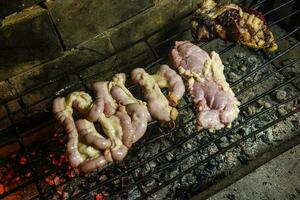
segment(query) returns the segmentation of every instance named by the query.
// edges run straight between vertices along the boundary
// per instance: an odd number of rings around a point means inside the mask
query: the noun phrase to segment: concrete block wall
[[[36,117],[45,114],[50,114],[51,96],[61,92],[83,89],[80,83],[83,78],[88,84],[98,80],[107,80],[116,72],[127,71],[142,64],[155,59],[147,44],[141,39],[177,20],[191,12],[199,1],[193,0],[121,0],[117,1],[105,0],[94,0],[90,1],[78,0],[49,0],[45,1],[37,0],[5,0],[0,2],[0,16],[1,20],[0,33],[0,101],[5,102],[7,106],[13,113],[13,120],[24,124],[35,123]],[[4,130],[9,124],[7,109],[0,107],[0,131]],[[49,82],[49,80],[59,78],[62,74],[78,70],[83,66],[87,67],[80,72],[81,79],[74,75],[70,75],[56,82]],[[154,45],[166,34],[162,32],[150,37],[148,41]]]

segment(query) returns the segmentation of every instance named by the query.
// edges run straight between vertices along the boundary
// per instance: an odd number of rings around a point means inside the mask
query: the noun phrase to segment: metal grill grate
[[[260,64],[249,71],[245,71],[240,77],[232,80],[228,79],[238,99],[242,99],[241,112],[239,119],[233,124],[232,128],[219,131],[211,135],[206,131],[197,132],[193,127],[194,116],[187,117],[189,113],[194,113],[194,108],[189,98],[185,96],[183,102],[178,110],[181,114],[174,130],[169,130],[155,122],[151,122],[143,139],[132,148],[124,161],[107,167],[86,177],[82,175],[74,177],[65,177],[64,173],[68,171],[67,167],[56,165],[48,165],[48,169],[43,168],[48,162],[46,152],[63,156],[65,135],[60,129],[52,139],[40,144],[28,145],[23,135],[24,130],[20,126],[21,122],[16,123],[13,117],[15,113],[9,109],[8,103],[18,98],[25,110],[37,104],[29,105],[24,104],[22,98],[31,92],[41,90],[51,83],[60,81],[70,75],[75,75],[79,81],[75,82],[65,90],[63,94],[82,88],[91,94],[87,79],[81,76],[80,72],[86,68],[102,61],[97,60],[82,66],[79,70],[63,73],[57,77],[25,91],[13,98],[5,99],[1,103],[6,109],[12,125],[6,131],[14,133],[15,141],[21,148],[20,153],[12,159],[8,158],[1,163],[11,162],[15,160],[26,160],[19,169],[21,176],[16,173],[0,181],[0,198],[4,198],[32,184],[37,191],[27,199],[51,199],[54,194],[74,185],[79,185],[80,189],[69,195],[71,199],[81,199],[94,198],[97,194],[104,197],[107,192],[118,197],[143,199],[147,197],[158,197],[153,195],[175,184],[189,173],[197,171],[197,183],[183,186],[189,194],[180,195],[192,195],[202,191],[224,174],[212,176],[216,179],[202,181],[202,171],[208,171],[207,167],[212,166],[211,162],[215,161],[228,152],[235,150],[242,152],[241,147],[250,139],[292,117],[300,111],[298,102],[300,95],[299,86],[295,83],[300,80],[300,72],[292,73],[288,70],[299,67],[300,57],[282,63],[277,61],[294,51],[299,45],[299,41],[291,38],[299,32],[300,26],[293,23],[290,29],[282,30],[283,34],[276,39],[280,49],[278,53],[270,56],[260,51],[252,50],[217,40],[198,44],[206,50],[210,48],[218,52],[223,60],[223,56],[231,56],[232,52],[245,51],[262,59]],[[137,42],[144,41],[155,58],[152,62],[147,64],[145,68],[151,71],[159,64],[167,62],[166,54],[172,41],[186,37],[189,33],[188,28],[177,29],[177,22],[161,30],[157,31]],[[275,12],[289,5],[296,4],[294,0],[290,0],[279,6],[265,11],[264,16],[274,20],[270,23],[270,27],[276,27],[280,24],[299,15],[300,10],[296,5],[292,13],[288,13],[283,17],[276,17]],[[273,104],[249,115],[248,110],[259,101],[268,98],[280,88],[288,88],[291,93],[288,98]],[[162,31],[175,33],[154,45],[149,42],[152,36]],[[141,156],[143,149],[169,141],[152,154],[145,156],[146,152]],[[6,191],[3,185],[15,179],[20,176],[24,181]],[[238,131],[252,124],[259,124],[255,128],[250,127],[250,132],[238,135]],[[293,106],[279,116],[276,114],[279,108],[293,104]],[[150,186],[149,180],[160,180],[163,174],[168,174],[168,178]],[[267,0],[263,0],[255,3],[252,8],[262,8]],[[56,183],[53,174],[64,176],[63,182]],[[45,179],[50,177],[54,179],[54,184],[45,186]],[[295,137],[299,137],[299,127],[291,130]],[[258,121],[269,116],[266,123],[260,125]],[[241,152],[238,159],[242,165],[245,160]],[[179,167],[178,172],[171,176],[169,175],[175,167]],[[235,66],[226,68],[226,76],[232,71]],[[53,94],[48,96],[39,101],[41,102],[47,99],[54,99]],[[145,166],[153,165],[150,172],[146,173]],[[1,148],[8,145],[13,141],[2,142]],[[51,119],[48,112],[42,120]],[[188,142],[198,140],[195,147]],[[280,43],[289,40],[286,48]],[[186,21],[192,13],[190,13],[181,20]],[[135,91],[137,86],[131,85],[130,90]],[[170,159],[166,158],[170,153],[173,155]],[[89,80],[100,75],[94,74]],[[120,49],[116,54],[127,49]],[[226,146],[221,142],[227,140]],[[263,87],[260,93],[256,90]],[[187,143],[192,147],[185,148]],[[181,151],[181,153],[171,153],[175,151]],[[233,138],[234,134],[241,137]],[[225,67],[233,64],[229,62]],[[9,167],[5,169],[9,174]],[[189,159],[194,160],[187,164]],[[246,96],[251,93],[255,95]]]

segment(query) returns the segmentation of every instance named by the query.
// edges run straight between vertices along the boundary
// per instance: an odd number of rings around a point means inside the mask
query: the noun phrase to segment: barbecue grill
[[[116,199],[168,199],[186,199],[197,195],[197,199],[205,198],[229,184],[237,180],[267,161],[299,143],[300,124],[299,105],[300,91],[299,22],[293,19],[299,18],[300,7],[299,2],[292,0],[286,1],[282,4],[274,3],[271,7],[269,2],[265,0],[251,2],[251,7],[262,11],[269,22],[279,48],[278,52],[271,54],[222,41],[218,39],[197,44],[208,52],[213,50],[219,53],[225,65],[225,75],[237,97],[241,102],[239,118],[233,123],[231,128],[211,133],[205,130],[197,131],[194,126],[195,110],[189,97],[185,95],[179,106],[179,115],[175,128],[171,129],[154,121],[150,123],[146,134],[129,152],[124,161],[109,165],[103,169],[87,175],[79,174],[69,166],[65,152],[66,135],[62,129],[57,128],[55,132],[49,132],[49,128],[53,123],[51,109],[47,109],[33,118],[27,110],[46,100],[52,100],[57,96],[64,95],[76,90],[84,90],[92,95],[89,84],[102,76],[96,73],[87,77],[81,71],[105,60],[102,58],[81,66],[79,70],[65,72],[53,79],[49,79],[40,84],[25,91],[12,98],[3,99],[0,104],[5,107],[11,126],[2,131],[0,153],[3,158],[0,164],[0,199],[101,199],[105,198]],[[193,11],[180,20],[156,31],[132,45],[121,49],[108,57],[112,58],[125,51],[140,41],[144,41],[147,45],[147,49],[130,62],[120,66],[120,71],[133,67],[143,66],[150,72],[157,68],[161,63],[168,63],[168,51],[175,40],[191,39],[188,22]],[[23,100],[32,92],[46,90],[47,85],[57,82],[71,80],[71,84],[53,94],[49,94],[38,102],[31,105],[25,104]],[[23,111],[12,111],[8,105],[16,98]],[[137,86],[130,84],[129,88],[134,94],[138,94],[139,90]],[[15,116],[21,113],[27,117],[23,120],[15,122]],[[152,54],[155,59],[149,58],[140,60],[140,56]],[[288,7],[293,9],[290,13],[280,12]],[[10,149],[19,149],[17,153],[10,154]]]

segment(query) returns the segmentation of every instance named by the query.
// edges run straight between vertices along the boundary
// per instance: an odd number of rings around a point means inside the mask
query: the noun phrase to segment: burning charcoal
[[[6,190],[6,188],[4,184],[0,184],[0,195],[4,194]]]
[[[193,174],[190,173],[185,175],[181,178],[181,183],[183,186],[187,186],[191,185],[195,183],[197,179]]]
[[[238,58],[245,58],[246,57],[245,53],[241,52],[238,52],[234,55]]]
[[[300,125],[300,114],[298,113],[297,112],[293,121],[292,121],[294,126],[296,126],[294,127],[298,129]]]
[[[197,138],[192,138],[194,139],[189,140],[185,143],[183,145],[183,149],[188,150],[194,149],[194,148],[198,146],[199,142],[198,144]]]
[[[21,165],[26,165],[27,161],[26,157],[24,156],[20,156],[20,161],[19,161]]]
[[[281,117],[282,116],[283,116],[287,114],[289,112],[282,106],[277,109],[277,110]]]
[[[268,128],[265,132],[264,130],[264,135],[262,135],[262,138],[261,136],[263,142],[268,143],[266,144],[271,144],[273,141],[274,140],[272,128]]]
[[[252,160],[254,159],[258,156],[258,152],[260,152],[264,149],[268,148],[268,145],[263,142],[260,140],[250,141],[252,140],[248,140],[242,144],[242,152],[246,154],[246,156],[250,159],[248,160]]]
[[[176,141],[174,141],[174,137],[171,136],[173,135],[169,135],[170,137],[167,136],[163,138],[160,138],[159,143],[160,141],[160,149],[161,151],[166,149],[166,148],[170,147],[176,143]]]
[[[146,163],[142,169],[142,176],[144,176],[151,172],[152,170],[151,165],[150,167],[149,163]]]
[[[167,185],[167,186],[162,188],[157,192],[154,194],[149,197],[151,198],[146,198],[150,200],[164,199],[169,200],[174,199],[174,198],[170,198],[171,195],[173,197],[172,190],[172,183],[171,185]]]
[[[156,166],[157,165],[155,161],[152,161],[148,163],[151,169],[154,169]]]
[[[145,157],[144,156],[144,155],[146,151],[146,146],[143,146],[143,147],[139,149],[138,153],[137,153],[139,158]]]
[[[135,177],[139,177],[141,173],[141,169],[139,168],[133,171],[134,178]]]
[[[170,172],[169,173],[169,177],[172,178],[179,174],[179,168],[177,167]]]
[[[237,68],[243,72],[246,72],[247,68],[245,65],[242,65]]]
[[[152,178],[155,179],[158,184],[160,185],[163,183],[161,181],[164,175],[165,174],[158,172],[160,173],[153,173]]]
[[[180,111],[180,116],[178,117],[183,119],[183,123],[186,123],[187,122],[194,117],[194,114],[192,110],[190,109],[182,109],[184,110]]]
[[[203,132],[200,133],[196,135],[196,140],[197,138],[198,143],[202,144],[206,144],[209,143],[210,139],[209,133]]]
[[[65,192],[63,192],[62,199],[65,200],[69,199],[70,198],[69,193]]]
[[[192,124],[191,126],[187,126],[185,129],[186,134],[189,135],[195,132],[194,127]]]
[[[238,156],[238,160],[239,160],[241,164],[248,164],[249,160],[250,160],[248,156],[249,155],[241,154]]]
[[[217,152],[218,150],[218,148],[214,145],[210,145],[207,149],[209,153],[209,155],[211,155]]]
[[[237,150],[237,151],[232,150],[225,153],[226,160],[226,163],[231,167],[235,167],[233,166],[237,165],[237,158],[239,154],[239,152],[236,152],[240,150]]]
[[[219,144],[221,148],[224,148],[229,145],[229,142],[227,138],[226,137],[222,137],[221,139],[220,137]]]
[[[278,90],[275,95],[276,99],[277,100],[281,102],[287,99],[287,95],[286,91],[282,90]]]
[[[232,72],[231,71],[228,75],[228,81],[231,82],[237,81],[239,78],[239,77],[236,73]]]
[[[206,165],[206,170],[211,173],[214,171],[216,171],[219,163],[214,159],[210,159]]]
[[[102,200],[103,199],[103,195],[100,193],[95,196],[95,200]]]
[[[264,100],[261,99],[257,101],[259,105],[263,106],[265,108],[271,108],[272,106],[272,104]]]
[[[160,149],[160,145],[157,143],[153,143],[155,144],[152,144],[148,146],[147,145],[147,149],[144,155],[142,156],[146,159],[157,154],[158,153]]]
[[[135,199],[139,198],[141,194],[140,193],[139,189],[136,187],[133,188],[133,189],[128,192],[128,198],[131,199]]]
[[[184,149],[188,149],[186,150],[192,149],[193,145],[192,147],[192,144],[187,142],[187,144],[186,142],[183,146]]]
[[[196,175],[198,182],[204,182],[205,178],[206,180],[207,174],[205,171],[205,166],[203,165],[198,166],[194,171],[195,176]]]
[[[171,152],[168,152],[165,156],[168,161],[172,160],[174,156]]]
[[[199,158],[196,158],[198,157],[194,155],[189,157],[182,162],[185,163],[180,165],[182,171],[186,170],[197,163],[199,160]]]
[[[150,178],[145,181],[145,182],[142,186],[143,188],[146,192],[151,190],[151,189],[155,187],[156,183],[156,181],[152,178]]]
[[[188,191],[190,191],[189,186],[181,186],[181,187],[177,189],[174,196],[180,199],[190,199],[192,197],[190,192]]]
[[[291,118],[287,118],[290,119],[286,121],[283,121],[273,126],[272,128],[274,140],[272,141],[277,142],[281,142],[282,140],[286,140],[291,138],[295,136],[298,133],[292,130],[294,130],[294,126],[292,122],[290,120],[292,120]]]
[[[259,108],[259,109],[252,105],[248,106],[246,111],[245,111],[242,113],[246,116],[251,116],[261,111],[261,108]]]
[[[108,178],[106,175],[102,175],[99,177],[99,181],[102,182],[106,181]]]

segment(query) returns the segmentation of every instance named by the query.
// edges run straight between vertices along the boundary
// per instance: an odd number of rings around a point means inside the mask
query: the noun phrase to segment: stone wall
[[[0,16],[1,20],[0,33],[0,101],[5,104],[0,106],[0,132],[11,125],[7,109],[12,113],[12,119],[23,127],[31,123],[35,124],[39,120],[49,119],[52,97],[56,94],[63,94],[74,90],[83,89],[82,81],[89,83],[99,80],[109,79],[114,73],[128,70],[154,60],[155,56],[150,49],[149,44],[154,46],[169,33],[158,31],[185,16],[195,8],[198,1],[194,0],[120,0],[116,1],[106,0],[95,0],[91,1],[77,0],[50,0],[46,1],[38,0],[6,0],[0,2]],[[175,31],[187,24],[179,24]],[[151,35],[146,42],[141,39]],[[73,72],[78,72],[76,76]]]

